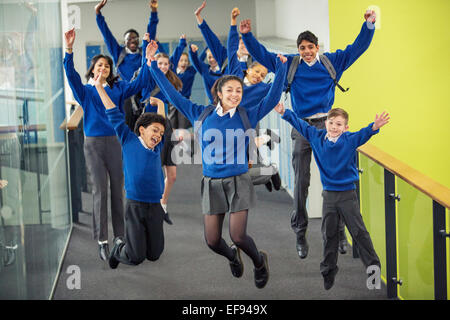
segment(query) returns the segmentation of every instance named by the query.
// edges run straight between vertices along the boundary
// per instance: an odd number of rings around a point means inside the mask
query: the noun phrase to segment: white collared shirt
[[[125,50],[127,54],[139,54],[140,52],[140,50],[138,49],[134,52],[132,52],[129,48],[125,46]]]
[[[328,133],[327,133],[325,137],[325,139],[329,139],[328,140],[334,143],[336,143],[338,139],[339,139],[342,134],[336,137],[330,137]]]
[[[220,71],[220,67],[217,65],[214,69],[210,67],[210,70],[214,72],[219,72]]]
[[[94,78],[91,77],[88,81],[88,84],[94,86],[95,86],[95,82]],[[103,85],[103,87],[106,87],[108,84],[106,81]]]
[[[317,52],[316,56],[313,61],[309,63],[305,61],[304,62],[310,67],[311,67],[317,62],[321,63],[320,62],[319,53]],[[301,56],[300,54],[300,61],[303,60],[304,60]]]
[[[176,72],[177,74],[181,74],[185,72],[186,71],[184,71],[181,69],[177,67]]]
[[[250,56],[246,55],[243,55],[240,57],[238,57],[238,61],[241,62],[246,62],[248,61],[248,57]]]
[[[141,136],[138,137],[138,138],[141,143],[145,149],[154,151],[154,150],[148,147],[147,146]]]
[[[252,86],[252,83],[246,78],[248,77],[244,77],[243,81],[244,83],[244,85],[248,86]]]
[[[236,108],[229,109],[229,110],[224,113],[223,111],[223,107],[221,105],[219,101],[215,110],[217,114],[221,117],[225,116],[228,112],[230,114],[230,118],[232,118],[234,115],[236,111]]]

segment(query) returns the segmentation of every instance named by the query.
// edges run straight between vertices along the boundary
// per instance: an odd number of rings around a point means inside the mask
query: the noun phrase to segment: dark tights
[[[261,266],[263,262],[261,257],[252,238],[246,234],[248,210],[242,210],[244,211],[235,212],[230,214],[229,229],[232,242],[250,257],[256,267]],[[214,215],[204,215],[204,219],[205,239],[208,247],[218,254],[224,256],[231,261],[234,259],[234,255],[233,251],[226,243],[222,236],[222,228],[225,214],[216,214]]]

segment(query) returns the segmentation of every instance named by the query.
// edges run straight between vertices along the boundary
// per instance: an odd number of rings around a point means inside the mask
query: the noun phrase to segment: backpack
[[[201,143],[199,139],[198,133],[201,128],[204,121],[216,108],[216,106],[210,105],[204,108],[204,109],[198,118],[195,125],[194,132],[194,139],[198,141],[198,142],[201,147]],[[237,109],[243,123],[245,131],[252,129],[248,116],[246,109],[242,107],[238,106]],[[254,140],[255,136],[254,130],[250,130],[249,145],[250,152],[256,156],[257,152],[257,148]],[[251,144],[251,149],[250,147]]]
[[[330,61],[326,55],[319,55],[319,58],[327,70],[331,78],[334,82],[337,87],[343,92],[348,92],[349,88],[345,89],[341,87],[336,79],[336,73],[335,69]],[[290,93],[291,85],[293,81],[298,65],[300,61],[300,55],[296,55],[293,59],[289,68],[287,77],[288,83],[287,87],[285,91],[286,93]]]

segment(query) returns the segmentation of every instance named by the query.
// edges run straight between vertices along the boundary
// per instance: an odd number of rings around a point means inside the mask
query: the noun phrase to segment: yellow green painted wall
[[[346,109],[350,115],[350,131],[355,131],[373,121],[375,114],[387,110],[391,115],[391,122],[376,135],[369,142],[445,186],[450,188],[450,31],[448,19],[450,8],[450,0],[372,0],[329,0],[330,38],[331,51],[343,49],[354,41],[360,30],[365,10],[370,6],[378,6],[380,10],[379,18],[380,29],[376,29],[371,46],[344,74],[339,83],[344,87],[351,87],[346,94],[336,88],[336,96],[335,105]]]

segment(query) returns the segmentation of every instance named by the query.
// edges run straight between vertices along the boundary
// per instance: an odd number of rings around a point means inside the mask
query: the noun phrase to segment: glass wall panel
[[[398,251],[397,262],[398,260],[398,271],[399,277],[403,282],[402,286],[399,286],[399,296],[404,299],[434,299],[434,275],[433,252],[433,213],[432,200],[428,197],[401,179],[396,177],[397,192],[400,196],[401,200],[397,203],[397,223],[398,237],[397,241]]]
[[[58,129],[65,117],[65,107],[63,81],[60,1],[53,0],[39,1],[18,1],[0,0],[0,217],[0,299],[48,299],[51,295],[71,227],[66,135],[65,131]]]
[[[384,168],[380,166],[365,156],[361,154],[359,156],[359,165],[363,172],[360,176],[360,183],[361,213],[366,227],[369,232],[376,251],[380,259],[381,265],[381,275],[384,282],[386,283],[386,249],[385,226],[385,217],[384,184]]]

